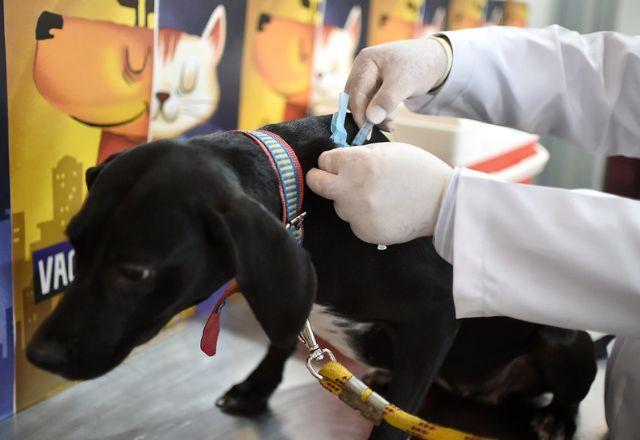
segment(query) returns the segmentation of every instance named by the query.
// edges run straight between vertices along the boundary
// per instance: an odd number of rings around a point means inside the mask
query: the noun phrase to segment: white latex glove
[[[401,143],[387,142],[356,147],[340,148],[328,151],[320,155],[318,163],[320,169],[314,168],[307,173],[307,184],[314,192],[333,201],[337,215],[349,223],[356,236],[369,243],[388,245],[405,242],[416,238],[433,235],[443,197],[453,173],[451,167],[431,154],[417,147]]]
[[[350,95],[350,108],[359,127],[367,119],[377,125],[384,122],[388,126],[390,113],[404,100],[428,93],[436,86],[441,85],[448,75],[451,68],[452,55],[449,43],[444,38],[426,38],[393,42],[366,48],[359,53],[354,62],[344,90]]]

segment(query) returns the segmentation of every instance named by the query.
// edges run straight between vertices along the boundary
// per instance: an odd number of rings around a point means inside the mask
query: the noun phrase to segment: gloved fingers
[[[370,102],[370,97],[362,93],[358,92],[351,92],[347,91],[350,96],[349,108],[356,123],[358,127],[362,126],[366,120],[366,110]]]
[[[349,222],[351,221],[347,211],[343,208],[341,204],[337,202],[334,202],[334,209],[338,217],[344,221]]]
[[[373,98],[372,98],[366,111],[366,118],[376,125],[382,123],[403,101],[411,96],[413,92],[413,86],[406,83],[406,79],[390,77],[385,79]]]
[[[306,175],[306,182],[310,189],[317,194],[327,199],[334,200],[340,192],[339,189],[340,185],[338,176],[334,174],[313,167]]]
[[[389,133],[395,131],[395,124],[393,123],[393,119],[388,117],[381,123],[377,125],[378,128],[383,131]]]
[[[356,58],[353,64],[352,69],[345,85],[345,92],[350,95],[349,107],[353,115],[354,119],[359,127],[365,122],[365,113],[371,99],[376,92],[381,82],[380,75],[378,67],[367,54],[368,52],[364,49]]]
[[[361,153],[362,155],[363,147],[359,146],[352,146],[354,147],[342,148],[338,148],[323,152],[318,159],[318,166],[320,169],[333,174],[339,174],[341,167],[345,164],[350,162],[358,157]]]
[[[383,240],[385,234],[380,233],[375,226],[363,219],[356,222],[350,222],[350,227],[353,233],[361,240],[368,243],[375,244],[390,244]]]

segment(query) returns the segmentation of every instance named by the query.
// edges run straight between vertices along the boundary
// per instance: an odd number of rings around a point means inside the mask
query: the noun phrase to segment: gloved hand
[[[387,245],[404,242],[420,237],[433,235],[442,201],[453,173],[451,167],[431,154],[417,147],[401,143],[391,142],[365,145],[360,147],[339,148],[325,152],[319,157],[319,169],[314,168],[307,173],[307,184],[314,192],[333,201],[338,216],[349,223],[354,233],[362,240],[371,243]]]
[[[450,72],[452,55],[449,43],[443,38],[426,38],[393,42],[367,48],[361,51],[354,62],[344,90],[350,95],[350,109],[359,127],[367,119],[384,129],[389,126],[388,115],[404,100],[425,94],[444,81]]]

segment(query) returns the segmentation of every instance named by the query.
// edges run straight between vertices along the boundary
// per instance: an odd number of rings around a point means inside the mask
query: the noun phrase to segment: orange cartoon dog
[[[369,36],[368,45],[376,45],[398,40],[409,39],[413,38],[421,33],[421,27],[420,23],[421,13],[425,0],[372,0],[371,7],[369,25]]]
[[[262,79],[278,94],[284,97],[286,101],[284,120],[299,118],[307,115],[307,106],[309,101],[312,81],[312,71],[316,25],[316,13],[314,9],[317,5],[312,2],[303,2],[303,7],[308,10],[308,14],[303,13],[299,16],[285,17],[276,9],[276,13],[264,12],[259,15],[252,50],[252,54],[255,66]]]
[[[36,51],[33,71],[35,84],[41,95],[53,105],[79,122],[102,130],[98,158],[99,163],[115,152],[146,141],[149,121],[149,108],[153,71],[153,31],[145,27],[133,27],[107,22],[60,15],[45,11],[40,15],[36,27]]]

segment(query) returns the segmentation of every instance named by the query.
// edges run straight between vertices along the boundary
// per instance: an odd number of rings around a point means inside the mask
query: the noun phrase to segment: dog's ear
[[[273,345],[283,347],[288,347],[294,344],[298,334],[307,319],[315,298],[316,286],[315,270],[307,253],[277,219],[256,201],[243,194],[227,202],[224,208],[207,208],[207,228],[214,245],[223,241],[231,256],[234,271],[240,290],[244,295],[257,319]]]
[[[102,165],[98,165],[93,167],[88,168],[86,172],[85,173],[85,182],[88,190],[89,189],[90,190],[95,180],[102,169],[103,167]]]
[[[102,170],[106,164],[112,161],[122,153],[115,153],[110,155],[107,159],[100,164],[93,167],[88,168],[85,173],[85,181],[87,189],[91,189],[92,186],[95,180]]]

